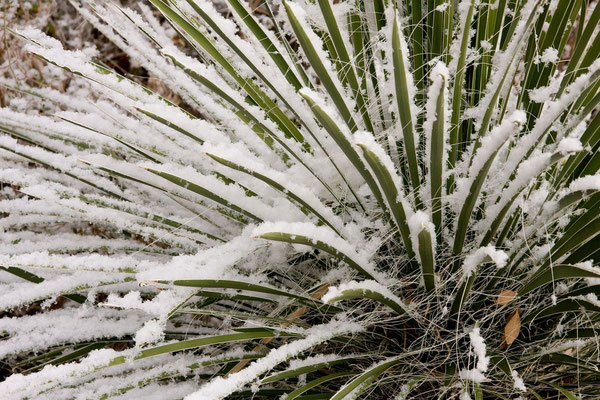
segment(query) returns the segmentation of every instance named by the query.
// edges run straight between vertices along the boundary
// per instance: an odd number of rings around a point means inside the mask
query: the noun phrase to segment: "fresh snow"
[[[475,327],[469,334],[472,349],[474,354],[477,359],[477,363],[475,368],[467,370],[463,369],[458,372],[461,379],[472,381],[476,383],[481,383],[487,380],[484,374],[488,369],[490,361],[490,358],[486,356],[486,346],[483,338],[480,334],[480,328]]]
[[[515,390],[516,389],[520,391],[525,392],[527,391],[527,389],[522,378],[521,378],[516,370],[512,370],[511,373],[512,378],[513,378]]]
[[[489,246],[479,248],[474,252],[466,256],[462,266],[463,272],[465,277],[470,277],[477,270],[478,266],[488,258],[499,268],[504,268],[508,259],[508,255],[502,250],[498,250],[492,245],[487,245]]]

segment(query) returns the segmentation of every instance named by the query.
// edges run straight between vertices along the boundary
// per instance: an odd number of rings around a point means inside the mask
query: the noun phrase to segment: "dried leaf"
[[[508,345],[512,344],[518,336],[520,332],[521,322],[518,309],[509,319],[504,329],[504,342]]]
[[[496,303],[502,306],[504,306],[505,305],[515,297],[517,293],[515,291],[509,290],[503,290],[499,295],[497,300]]]

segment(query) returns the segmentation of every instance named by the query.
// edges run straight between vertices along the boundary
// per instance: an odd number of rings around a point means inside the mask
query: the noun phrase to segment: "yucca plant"
[[[600,220],[600,116],[595,112],[600,101],[600,9],[587,0],[434,0],[265,1],[254,11],[243,0],[227,0],[228,12],[220,13],[208,0],[148,0],[129,10],[111,1],[72,1],[73,7],[162,86],[118,74],[91,51],[68,51],[60,42],[32,29],[15,29],[29,52],[75,75],[78,87],[68,93],[4,78],[1,83],[22,95],[37,96],[44,109],[23,111],[0,108],[2,271],[0,355],[12,373],[0,386],[3,398],[79,398],[294,399],[573,399],[599,399],[600,270],[592,260],[599,260]]]

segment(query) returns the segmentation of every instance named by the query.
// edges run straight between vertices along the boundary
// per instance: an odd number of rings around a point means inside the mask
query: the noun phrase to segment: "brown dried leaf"
[[[515,291],[509,290],[503,290],[499,295],[497,300],[496,303],[502,306],[506,305],[509,301],[513,299],[517,294]]]
[[[518,309],[509,319],[504,329],[504,342],[508,345],[512,344],[518,336],[520,332],[521,322]]]

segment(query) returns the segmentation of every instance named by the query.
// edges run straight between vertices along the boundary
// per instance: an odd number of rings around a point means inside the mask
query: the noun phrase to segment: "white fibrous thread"
[[[484,340],[480,334],[480,328],[476,327],[469,333],[472,348],[477,359],[477,363],[475,368],[468,370],[461,370],[459,373],[460,378],[464,380],[469,380],[477,383],[481,383],[487,380],[484,374],[488,369],[490,361],[490,358],[486,356],[486,346]]]

